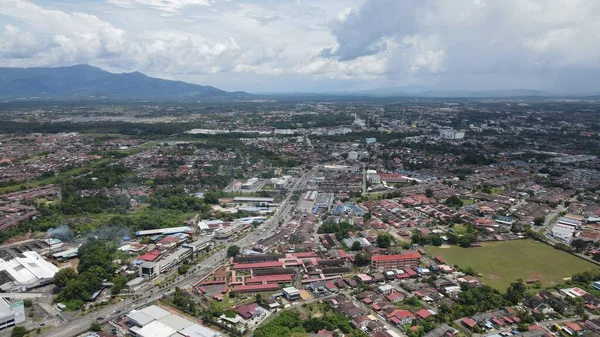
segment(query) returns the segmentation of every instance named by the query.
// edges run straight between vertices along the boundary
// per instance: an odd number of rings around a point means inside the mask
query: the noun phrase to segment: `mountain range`
[[[63,67],[35,68],[0,68],[0,100],[94,100],[98,99],[115,100],[197,101],[206,100],[271,99],[290,99],[295,100],[299,98],[348,100],[387,98],[538,98],[562,97],[567,98],[599,98],[597,94],[579,95],[568,95],[551,93],[537,90],[521,89],[475,91],[459,90],[442,90],[421,86],[403,86],[370,90],[315,93],[275,93],[258,95],[244,92],[228,92],[214,87],[150,77],[139,72],[123,73],[112,73],[90,65],[85,64]]]
[[[233,99],[251,95],[243,92],[227,92],[211,86],[205,86],[150,77],[138,72],[116,74],[86,64],[63,67],[37,68],[0,68],[0,99],[29,99],[33,98],[42,99],[123,99],[170,100]]]

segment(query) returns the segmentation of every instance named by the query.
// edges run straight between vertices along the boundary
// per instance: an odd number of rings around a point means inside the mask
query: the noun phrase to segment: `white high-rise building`
[[[440,129],[440,138],[445,139],[455,140],[456,139],[463,139],[465,136],[465,131],[463,130],[446,129],[442,129],[441,131]]]

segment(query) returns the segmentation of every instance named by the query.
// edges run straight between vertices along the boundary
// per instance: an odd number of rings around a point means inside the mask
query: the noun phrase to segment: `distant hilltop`
[[[118,74],[105,71],[99,68],[85,64],[65,67],[35,68],[0,68],[0,99],[9,100],[56,99],[61,100],[84,99],[131,99],[154,100],[203,100],[226,99],[250,97],[252,95],[242,92],[227,92],[211,86],[205,86],[150,77],[138,72],[124,73]]]

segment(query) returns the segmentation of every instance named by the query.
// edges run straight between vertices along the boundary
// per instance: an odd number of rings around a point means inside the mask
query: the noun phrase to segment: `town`
[[[167,104],[131,103],[29,104],[5,103],[0,109],[0,236],[1,334],[27,336],[79,336],[195,337],[236,336],[507,337],[600,336],[600,127],[597,102],[531,99],[450,99],[396,100],[383,99],[362,101],[255,101]]]

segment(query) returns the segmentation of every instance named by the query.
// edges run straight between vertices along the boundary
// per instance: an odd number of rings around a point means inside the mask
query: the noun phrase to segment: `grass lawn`
[[[458,235],[466,234],[467,232],[467,225],[463,224],[455,224],[453,228],[454,229],[454,233]]]
[[[459,199],[463,202],[463,206],[466,206],[474,204],[476,201],[472,199]]]
[[[500,193],[502,190],[501,188],[495,187],[496,188],[491,188],[491,190],[492,194],[496,195]]]
[[[553,248],[545,244],[531,240],[514,240],[516,241],[495,242],[483,243],[483,247],[475,248],[462,248],[454,245],[448,248],[434,247],[427,247],[427,251],[435,256],[440,255],[450,265],[457,265],[463,268],[471,267],[483,275],[482,280],[487,284],[503,292],[510,283],[520,278],[524,280],[537,278],[541,280],[543,287],[552,286],[577,273],[600,268],[594,264]]]

